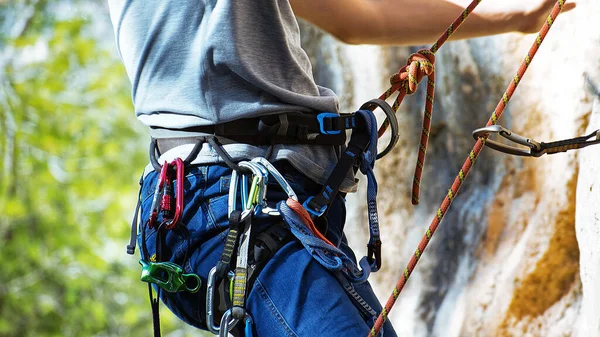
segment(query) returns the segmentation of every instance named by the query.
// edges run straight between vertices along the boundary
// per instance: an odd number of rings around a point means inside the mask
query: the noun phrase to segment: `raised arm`
[[[379,44],[410,45],[432,43],[440,35],[471,1],[467,0],[289,0],[296,15],[312,23],[330,33],[342,41],[351,44]],[[451,38],[456,39],[463,39],[512,32],[530,33],[539,30],[556,0],[484,0],[469,17],[465,23]],[[569,11],[575,7],[575,2],[566,4],[562,11]]]

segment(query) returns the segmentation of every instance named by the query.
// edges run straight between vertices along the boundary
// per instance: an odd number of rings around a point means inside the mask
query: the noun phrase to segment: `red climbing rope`
[[[477,6],[483,0],[473,0],[470,4],[429,49],[420,50],[416,53],[410,55],[406,65],[401,68],[398,73],[390,78],[391,87],[382,94],[379,98],[385,100],[391,96],[395,91],[399,92],[392,106],[393,111],[397,111],[405,96],[415,93],[418,85],[424,76],[428,76],[427,86],[427,90],[419,151],[413,180],[412,199],[412,204],[416,206],[419,202],[420,186],[421,178],[429,137],[430,128],[433,109],[435,81],[435,54],[439,49],[460,26]],[[387,118],[379,129],[379,137],[381,137],[389,125]]]
[[[394,289],[384,308],[377,319],[374,326],[368,336],[373,337],[377,336],[394,304],[416,265],[449,208],[452,202],[458,193],[461,186],[482,149],[486,140],[486,137],[480,137],[477,141],[454,181],[425,234],[408,264],[403,274]],[[549,30],[564,6],[567,0],[558,0],[540,31],[536,39],[513,79],[506,90],[491,116],[486,126],[494,125],[501,116],[504,110],[512,96]]]

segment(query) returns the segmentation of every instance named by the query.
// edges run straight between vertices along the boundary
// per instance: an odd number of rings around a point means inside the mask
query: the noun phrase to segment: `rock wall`
[[[485,148],[389,316],[400,336],[600,336],[600,175],[600,145],[581,150],[535,158],[519,158]],[[534,35],[507,34],[500,36],[448,43],[437,55],[436,97],[430,143],[422,181],[421,202],[416,208],[410,204],[410,191],[420,133],[425,87],[406,99],[398,114],[401,129],[400,140],[392,153],[377,163],[376,172],[379,184],[379,205],[384,257],[384,269],[370,278],[382,303],[386,301],[473,144],[471,131],[484,125],[533,41]],[[580,0],[575,11],[559,17],[499,123],[517,133],[542,141],[570,138],[600,128],[600,20],[600,4],[595,0]],[[379,96],[387,87],[387,79],[405,63],[408,55],[421,48],[358,46],[346,46],[306,24],[302,24],[304,46],[312,59],[317,83],[333,88],[340,95],[342,110],[353,111],[366,100]],[[368,235],[364,185],[359,192],[349,196],[347,233],[358,256],[364,253]]]

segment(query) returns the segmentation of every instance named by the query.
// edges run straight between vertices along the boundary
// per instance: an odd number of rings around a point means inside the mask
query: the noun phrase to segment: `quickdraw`
[[[572,138],[563,140],[545,143],[546,142],[538,142],[532,139],[521,136],[499,125],[492,125],[487,127],[476,129],[472,134],[475,140],[486,137],[485,145],[491,148],[504,153],[520,156],[539,157],[545,154],[553,154],[570,150],[579,149],[592,145],[600,143],[600,130],[597,130],[585,136]],[[490,134],[496,133],[505,138],[517,144],[528,147],[527,148],[517,147],[500,143],[489,138]]]

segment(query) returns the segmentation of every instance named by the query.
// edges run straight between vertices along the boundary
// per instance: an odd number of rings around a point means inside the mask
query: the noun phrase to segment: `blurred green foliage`
[[[139,175],[146,163],[146,131],[135,118],[130,96],[130,84],[114,48],[114,39],[110,28],[99,34],[98,27],[111,27],[106,5],[103,1],[47,0],[0,1],[0,257],[0,336],[148,336],[153,333],[146,286],[139,281],[140,269],[135,257],[124,254],[129,231],[128,221],[135,206]],[[162,310],[163,333],[173,336],[187,335],[182,324]]]

